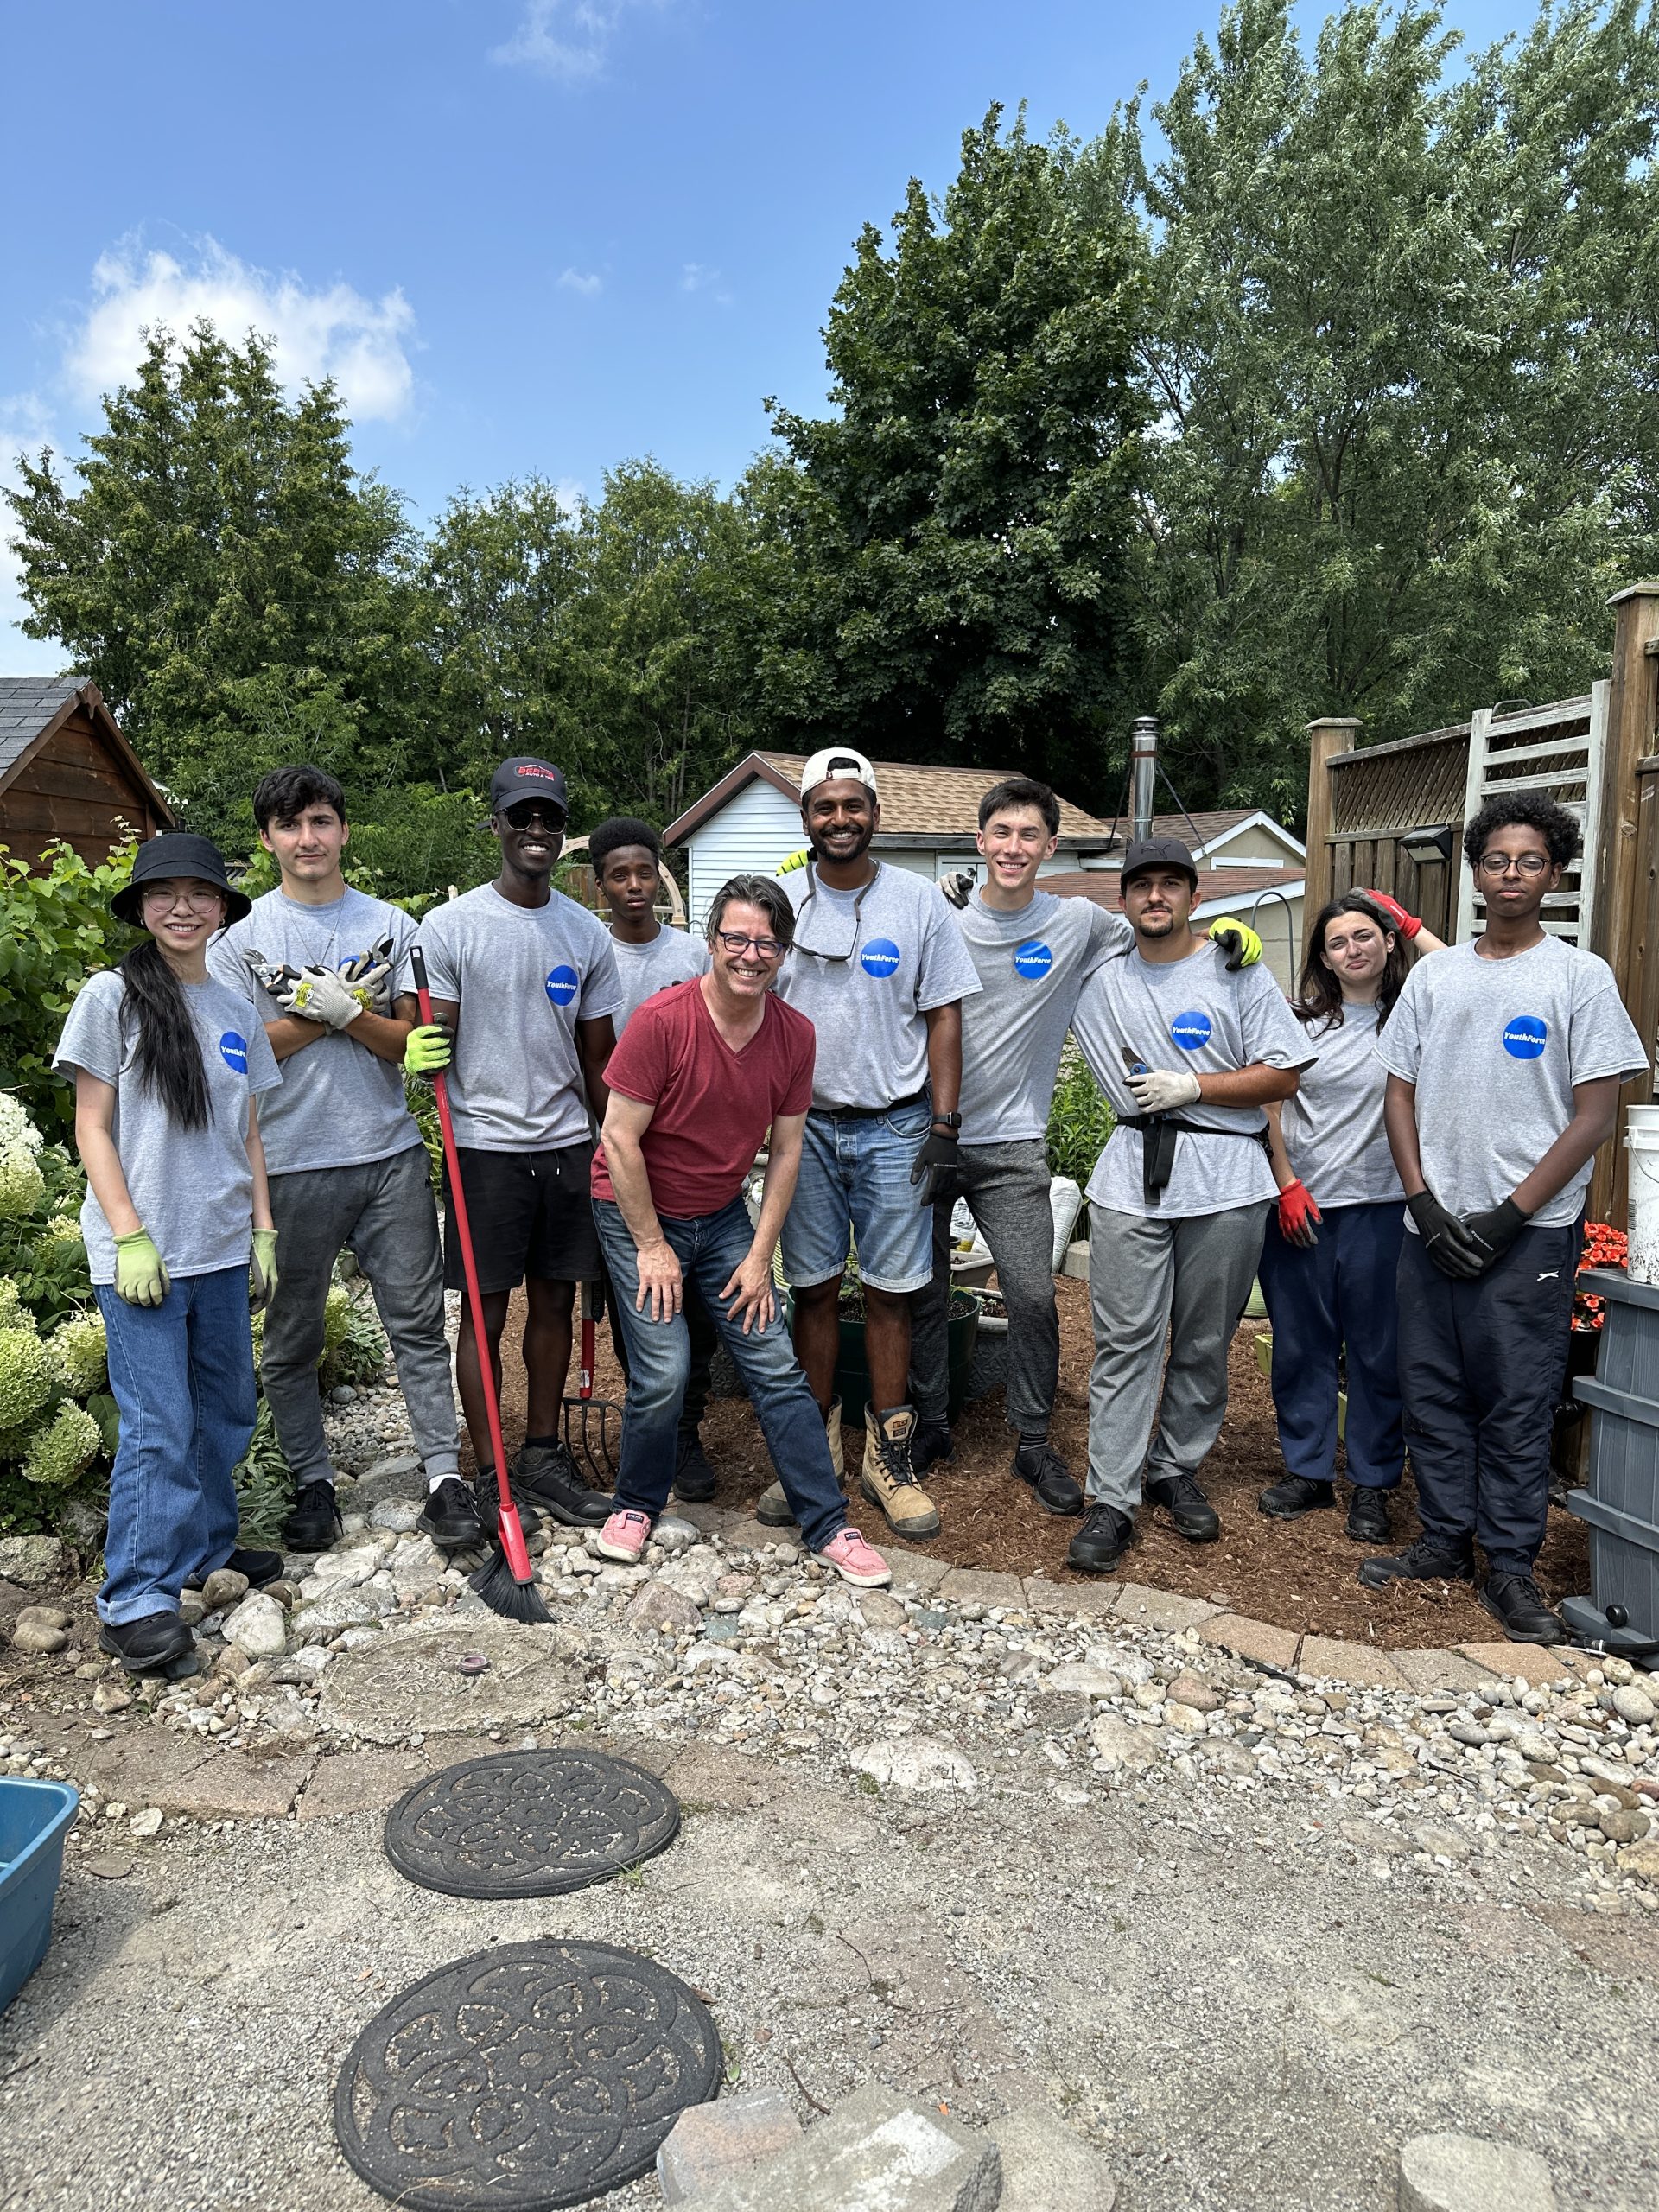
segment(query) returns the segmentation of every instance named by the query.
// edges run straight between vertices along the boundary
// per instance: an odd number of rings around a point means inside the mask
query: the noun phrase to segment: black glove
[[[964,909],[976,886],[976,879],[971,872],[958,871],[940,880],[939,888],[948,901],[958,909]]]
[[[1426,1255],[1446,1274],[1455,1279],[1471,1280],[1481,1274],[1490,1257],[1463,1221],[1446,1209],[1426,1188],[1408,1199],[1407,1205],[1418,1230]]]
[[[1224,963],[1226,973],[1236,973],[1240,971],[1245,963],[1246,947],[1243,935],[1234,928],[1213,930],[1211,940],[1227,955]]]
[[[1528,1217],[1518,1207],[1512,1198],[1507,1198],[1496,1207],[1462,1218],[1462,1226],[1481,1249],[1480,1268],[1483,1271],[1510,1248],[1526,1225]]]
[[[931,1128],[913,1161],[910,1179],[913,1185],[921,1185],[919,1205],[927,1209],[942,1201],[956,1198],[960,1189],[958,1138],[954,1132]]]

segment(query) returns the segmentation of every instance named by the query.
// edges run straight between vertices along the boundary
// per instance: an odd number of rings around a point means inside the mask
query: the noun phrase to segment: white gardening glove
[[[1143,1113],[1159,1113],[1174,1110],[1196,1102],[1201,1094],[1198,1078],[1189,1071],[1152,1069],[1143,1072],[1127,1074],[1124,1080]]]
[[[386,938],[367,950],[340,964],[340,972],[346,983],[355,990],[368,992],[367,1010],[389,1017],[392,1010],[391,974],[393,943]]]
[[[345,1029],[365,1010],[366,995],[360,995],[362,987],[348,985],[336,969],[312,964],[303,970],[289,996],[283,1001],[289,1012],[338,1032]]]

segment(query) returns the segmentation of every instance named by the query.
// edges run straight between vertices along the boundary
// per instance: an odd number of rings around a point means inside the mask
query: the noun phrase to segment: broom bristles
[[[469,1585],[488,1608],[503,1618],[525,1624],[550,1624],[552,1617],[531,1580],[521,1582],[515,1575],[505,1552],[497,1545],[486,1564],[469,1577]]]

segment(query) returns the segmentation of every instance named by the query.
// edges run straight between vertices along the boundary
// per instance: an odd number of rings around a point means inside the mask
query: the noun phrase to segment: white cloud
[[[734,296],[730,289],[723,285],[721,270],[700,263],[690,262],[683,264],[678,289],[688,295],[707,293],[720,305],[732,305]]]
[[[661,9],[672,0],[524,0],[524,14],[512,38],[491,51],[490,60],[503,65],[528,67],[567,82],[589,80],[601,74],[612,40],[624,16],[647,6]]]
[[[567,477],[557,479],[555,486],[555,493],[561,510],[566,516],[573,518],[578,513],[587,497],[585,483],[580,480]]]
[[[573,267],[567,267],[556,280],[559,287],[573,291],[583,296],[594,296],[603,289],[603,279],[598,273],[580,271]]]
[[[38,641],[24,637],[20,626],[28,611],[21,588],[21,564],[11,543],[16,527],[10,508],[0,505],[0,674],[54,674],[65,666],[68,658],[62,645],[53,640]],[[21,481],[16,464],[21,454],[35,455],[51,434],[51,420],[45,404],[33,393],[0,399],[0,485],[15,487]]]
[[[398,289],[372,301],[344,283],[313,289],[290,271],[276,274],[245,263],[208,236],[194,241],[188,264],[162,250],[142,252],[135,241],[125,241],[99,258],[92,272],[92,304],[67,347],[64,367],[68,382],[82,399],[93,399],[130,378],[142,355],[144,330],[162,325],[182,336],[196,321],[207,320],[227,342],[239,343],[251,329],[274,340],[277,372],[288,385],[333,377],[348,412],[356,421],[396,419],[408,411],[415,391],[408,349],[413,343],[414,313]]]

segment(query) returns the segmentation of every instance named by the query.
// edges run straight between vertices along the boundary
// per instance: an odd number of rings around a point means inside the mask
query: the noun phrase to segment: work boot
[[[533,1507],[568,1527],[601,1527],[611,1513],[611,1497],[585,1487],[569,1451],[561,1441],[551,1446],[525,1445],[510,1467],[509,1487],[516,1504]]]
[[[954,1446],[950,1429],[947,1422],[935,1422],[918,1419],[911,1443],[911,1462],[913,1472],[919,1478],[933,1464],[950,1461],[953,1456]]]
[[[1109,1504],[1097,1502],[1091,1506],[1084,1521],[1071,1540],[1065,1556],[1068,1566],[1084,1572],[1104,1573],[1116,1567],[1134,1538],[1135,1526],[1132,1516]]]
[[[416,1526],[437,1545],[447,1549],[466,1549],[483,1544],[486,1527],[477,1499],[458,1476],[448,1476],[429,1489]]]
[[[1512,1572],[1491,1572],[1478,1593],[1482,1606],[1499,1622],[1508,1640],[1548,1646],[1567,1641],[1567,1629],[1545,1599],[1531,1575]]]
[[[200,1592],[210,1573],[233,1572],[244,1576],[251,1588],[258,1588],[282,1579],[283,1571],[283,1554],[273,1550],[245,1548],[238,1547],[215,1568],[187,1580],[183,1586],[188,1590]]]
[[[1334,1486],[1331,1480],[1316,1480],[1296,1475],[1289,1475],[1263,1490],[1258,1498],[1259,1510],[1268,1517],[1294,1519],[1313,1510],[1333,1508],[1336,1503]]]
[[[118,1625],[100,1622],[99,1631],[99,1649],[119,1659],[128,1675],[163,1674],[175,1677],[193,1669],[181,1662],[195,1661],[195,1638],[176,1611],[162,1610]]]
[[[676,1496],[683,1503],[700,1503],[710,1502],[715,1495],[716,1474],[704,1451],[699,1436],[694,1432],[679,1442],[672,1487]]]
[[[1471,1547],[1466,1539],[1460,1546],[1423,1533],[1400,1554],[1369,1559],[1358,1568],[1357,1579],[1363,1586],[1381,1590],[1399,1580],[1460,1581],[1473,1581]]]
[[[1220,1535],[1219,1517],[1193,1477],[1181,1473],[1144,1484],[1147,1500],[1165,1508],[1177,1533],[1196,1544],[1215,1541]]]
[[[294,1552],[317,1553],[328,1549],[341,1525],[334,1483],[325,1479],[317,1479],[300,1484],[283,1531],[285,1542]]]
[[[1046,1440],[1039,1445],[1022,1445],[1015,1452],[1010,1471],[1014,1477],[1033,1489],[1039,1504],[1049,1513],[1057,1516],[1072,1516],[1083,1512],[1085,1502],[1084,1492],[1059,1456]]]
[[[1392,1539],[1387,1490],[1365,1484],[1354,1486],[1345,1524],[1345,1533],[1349,1538],[1361,1543],[1386,1544]]]
[[[910,1460],[910,1443],[916,1425],[913,1408],[900,1405],[879,1416],[874,1408],[867,1408],[865,1448],[861,1482],[864,1496],[880,1507],[895,1534],[905,1538],[922,1538],[937,1533],[941,1523],[938,1510],[917,1482]]]
[[[755,1509],[755,1517],[766,1527],[793,1527],[794,1516],[781,1483],[775,1481],[762,1493]],[[844,1487],[845,1476],[842,1433],[842,1402],[839,1395],[833,1397],[824,1415],[826,1433],[833,1471],[838,1486]]]

